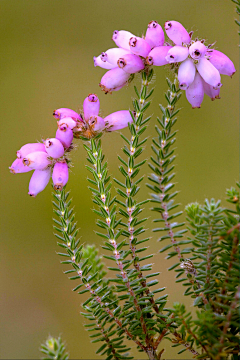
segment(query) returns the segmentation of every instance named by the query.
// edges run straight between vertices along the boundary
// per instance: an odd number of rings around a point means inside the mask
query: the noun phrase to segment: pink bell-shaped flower
[[[32,169],[27,166],[24,165],[22,159],[17,158],[12,164],[11,167],[9,167],[10,172],[14,174],[21,173],[25,173],[31,171]]]
[[[61,191],[66,184],[67,184],[69,175],[68,166],[66,162],[57,162],[54,166],[52,176],[53,183],[54,185],[54,189],[57,190]]]
[[[28,194],[33,197],[34,197],[39,193],[44,190],[48,183],[50,179],[51,175],[51,169],[48,169],[44,170],[36,170],[34,171],[29,183],[29,190]]]
[[[190,86],[186,89],[186,95],[187,99],[190,103],[192,106],[192,108],[200,108],[203,100],[204,96],[203,82],[201,77],[198,72],[196,72],[194,80]]]
[[[194,81],[196,70],[195,66],[192,60],[188,58],[184,61],[183,61],[179,67],[178,71],[178,75],[179,85],[180,89],[185,90],[189,87],[190,84]]]
[[[120,58],[119,59],[117,63],[119,68],[123,69],[126,73],[133,74],[131,73],[136,73],[144,69],[144,64],[141,58],[138,56],[134,54],[127,54]]]
[[[112,39],[119,48],[121,48],[125,49],[130,50],[130,48],[129,41],[131,37],[133,37],[135,36],[131,33],[127,31],[123,30],[117,31],[119,30],[115,30],[113,33]]]
[[[73,138],[73,131],[69,128],[67,124],[62,124],[57,130],[56,134],[56,138],[61,141],[61,142],[65,148],[69,148],[70,144],[71,145]]]
[[[166,31],[167,36],[173,41],[176,45],[189,44],[191,40],[191,38],[189,34],[185,28],[184,29],[183,25],[176,21],[167,21],[164,26]]]
[[[110,91],[115,91],[119,90],[119,88],[123,87],[127,83],[130,76],[131,75],[127,73],[123,70],[117,67],[105,73],[101,80],[101,82],[99,85],[105,93],[112,92]]]
[[[31,169],[38,170],[45,170],[50,164],[51,166],[51,162],[48,157],[49,155],[45,152],[40,151],[36,151],[27,155],[27,156],[23,158],[23,164]]]
[[[210,53],[210,58],[209,60],[212,65],[218,70],[220,74],[231,76],[236,72],[235,66],[234,65],[232,61],[223,53],[217,50],[212,50]]]
[[[32,152],[39,151],[45,151],[45,147],[43,143],[28,143],[30,144],[26,144],[21,147],[20,150],[17,151],[17,157],[20,159],[24,158],[27,155]]]
[[[148,25],[147,32],[146,30],[145,40],[147,41],[151,48],[162,46],[164,43],[164,32],[162,28],[157,22],[158,21],[151,21]]]
[[[75,120],[82,121],[82,119],[80,115],[74,111],[70,109],[66,108],[59,108],[61,109],[54,110],[53,115],[55,118],[59,120],[68,117],[70,117]]]
[[[196,65],[196,67],[198,71],[201,76],[208,84],[212,86],[216,89],[221,87],[222,86],[221,82],[221,78],[219,72],[210,61],[205,58],[201,58]]]
[[[98,116],[100,108],[100,104],[99,99],[96,94],[89,94],[85,99],[83,103],[83,108],[85,121],[87,118],[88,120],[90,116]]]
[[[151,50],[146,59],[146,63],[149,65],[162,66],[168,64],[168,62],[166,59],[166,57],[169,51],[172,47],[173,46],[158,46],[160,47],[156,47]]]
[[[131,51],[133,54],[141,56],[145,58],[149,53],[151,50],[151,48],[147,41],[142,38],[138,37],[131,37],[129,41],[129,43]]]
[[[168,52],[166,59],[168,62],[169,63],[181,62],[185,60],[188,56],[189,52],[187,47],[179,46],[173,46]]]
[[[46,152],[47,152],[49,156],[55,159],[62,157],[64,154],[64,147],[60,140],[59,140],[55,138],[49,138],[51,139],[46,139],[44,143],[45,145]]]
[[[104,119],[106,126],[108,132],[109,130],[109,132],[122,129],[128,126],[128,123],[132,123],[133,121],[132,117],[129,111],[127,110],[122,110],[113,113],[104,118]]]

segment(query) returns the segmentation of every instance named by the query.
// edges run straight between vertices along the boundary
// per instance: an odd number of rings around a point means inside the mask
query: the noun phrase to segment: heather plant
[[[29,184],[29,195],[34,196],[43,191],[52,176],[55,235],[61,250],[58,254],[66,267],[65,274],[76,283],[73,290],[81,295],[87,293],[87,299],[82,304],[82,315],[85,319],[85,326],[96,349],[96,353],[107,359],[132,359],[131,350],[133,346],[151,360],[164,359],[164,340],[168,340],[179,354],[188,351],[192,358],[218,360],[239,358],[239,237],[240,221],[239,184],[227,190],[226,194],[229,208],[222,207],[220,201],[206,199],[204,204],[190,203],[184,210],[175,200],[178,193],[173,182],[174,170],[177,115],[180,111],[179,102],[183,90],[193,108],[200,107],[205,94],[213,100],[220,98],[221,74],[231,76],[235,73],[234,64],[226,55],[214,49],[212,44],[206,45],[204,39],[195,39],[178,21],[167,21],[164,26],[168,39],[166,43],[163,28],[155,21],[151,21],[143,38],[137,37],[126,30],[114,31],[113,39],[118,47],[109,49],[94,59],[94,65],[108,70],[103,76],[99,85],[105,93],[119,90],[130,83],[136,74],[141,77],[141,88],[134,86],[135,94],[131,110],[121,110],[104,117],[99,116],[100,104],[97,94],[89,94],[84,100],[82,114],[66,108],[55,109],[53,116],[58,120],[56,136],[37,143],[26,144],[17,153],[17,158],[9,169],[13,173],[34,171]],[[102,240],[101,251],[78,237],[79,232],[67,186],[72,151],[76,149],[75,142],[81,143],[86,152],[89,186],[99,229],[97,233]],[[168,297],[172,296],[165,293],[165,284],[158,280],[159,272],[153,272],[152,254],[147,251],[155,237],[150,238],[145,236],[147,216],[143,206],[149,202],[154,215],[152,232],[157,235],[160,246],[160,258],[165,252],[167,259],[176,258],[175,263],[168,269],[183,286],[184,295],[192,297],[193,305],[190,311],[183,303],[174,303],[172,307],[168,307]],[[172,71],[172,80],[168,78],[164,101],[160,106],[161,117],[145,116],[151,102],[154,66],[168,65]],[[107,165],[101,144],[113,132],[127,127],[129,131],[127,136],[120,134],[124,142],[122,153],[118,158],[119,177],[112,179]],[[46,359],[69,359],[62,340],[49,337],[40,349]],[[145,200],[139,200],[138,194],[145,182],[142,167],[147,161],[150,169],[147,185],[151,192]],[[156,133],[151,140],[143,136],[150,120],[155,122]],[[152,140],[152,156],[148,160],[144,155],[144,143]],[[186,223],[177,221],[185,209]],[[116,196],[112,189],[113,182],[117,189]],[[235,0],[238,13],[240,3]],[[103,259],[107,259],[109,266],[105,265]]]

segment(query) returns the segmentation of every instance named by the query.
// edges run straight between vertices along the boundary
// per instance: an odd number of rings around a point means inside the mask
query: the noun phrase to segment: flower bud
[[[50,179],[51,175],[51,169],[48,169],[44,170],[36,170],[34,171],[29,183],[29,190],[28,194],[33,197],[34,197],[40,192],[44,190],[48,183]]]
[[[199,73],[202,77],[208,84],[212,86],[216,89],[221,87],[222,86],[221,82],[221,78],[219,72],[213,65],[210,61],[205,58],[203,58],[199,60],[198,64],[196,64],[197,69]]]
[[[130,74],[138,72],[144,69],[144,65],[142,60],[139,56],[132,54],[127,54],[120,58],[119,58],[117,63],[119,68],[123,69],[126,72]]]
[[[45,148],[43,143],[28,143],[30,144],[26,144],[20,148],[21,149],[17,151],[17,157],[20,159],[24,158],[27,155],[32,152],[39,151],[45,151]]]
[[[236,72],[235,66],[234,65],[232,61],[223,53],[217,50],[213,50],[210,54],[210,63],[218,70],[220,74],[231,76]]]
[[[167,21],[164,26],[166,31],[167,36],[177,45],[182,45],[183,43],[188,44],[190,43],[191,39],[190,35],[189,34],[185,28],[184,29],[183,25],[176,21]]]
[[[52,176],[53,183],[54,185],[54,189],[57,190],[61,191],[68,181],[68,166],[66,162],[57,162],[54,166]]]
[[[102,89],[106,93],[113,91],[117,91],[127,83],[130,76],[131,75],[127,73],[121,69],[117,67],[105,73],[101,80],[101,82],[99,85]]]
[[[206,53],[207,49],[205,45],[200,41],[196,41],[196,42],[192,44],[189,48],[189,53],[192,58],[196,60],[203,58]]]
[[[194,81],[196,70],[195,66],[192,60],[188,58],[184,61],[181,64],[178,70],[178,75],[179,85],[180,89],[185,90],[189,87],[190,84]]]
[[[129,43],[131,51],[133,54],[141,56],[145,58],[149,53],[151,50],[151,48],[147,41],[142,38],[138,37],[131,37],[129,41]]]
[[[212,101],[216,99],[220,99],[220,88],[218,89],[214,89],[211,85],[207,84],[202,78],[203,83],[204,93],[211,98]]]
[[[192,108],[200,108],[204,97],[204,92],[202,79],[198,72],[196,72],[194,80],[190,86],[186,89],[186,95],[187,99],[192,106]]]
[[[113,131],[122,129],[128,126],[128,123],[132,123],[133,121],[132,117],[129,111],[127,110],[121,110],[123,111],[118,111],[111,114],[104,118],[105,124],[107,128],[107,131]]]
[[[28,168],[30,167],[24,166],[22,159],[17,158],[12,164],[11,167],[9,167],[11,173],[15,174],[19,173],[23,173],[31,171],[32,169]]]
[[[88,97],[86,97],[83,103],[83,107],[84,115],[85,120],[89,119],[91,115],[92,116],[98,116],[100,107],[100,102],[96,94],[89,94]]]
[[[114,65],[109,63],[110,62],[104,61],[103,62],[101,55],[97,56],[99,57],[94,57],[93,59],[94,61],[94,65],[95,67],[98,66],[105,69],[111,69],[117,66]]]
[[[61,142],[65,148],[67,148],[71,145],[73,138],[73,131],[66,125],[68,124],[62,124],[58,129],[56,133],[56,138],[61,141]]]
[[[23,158],[23,164],[31,169],[38,170],[45,170],[50,164],[51,166],[51,162],[48,158],[49,155],[45,152],[40,151],[36,151],[27,155],[27,156]]]
[[[105,123],[103,119],[99,116],[90,116],[89,120],[88,121],[89,126],[93,129],[91,130],[98,132],[102,131],[105,127]]]
[[[46,141],[44,142],[46,150],[49,156],[56,159],[63,156],[64,154],[64,148],[60,140],[59,140],[55,138],[49,138],[51,139],[46,139]]]
[[[170,63],[182,62],[183,61],[188,57],[188,54],[189,52],[187,47],[179,46],[173,46],[169,51],[166,57],[166,60]]]
[[[123,30],[117,31],[119,30],[115,30],[113,33],[112,39],[118,47],[125,49],[130,50],[129,41],[131,37],[133,37],[135,36],[131,33],[127,31]]]
[[[152,48],[164,45],[164,33],[162,28],[156,21],[152,21],[148,24],[148,28],[146,32],[145,40],[147,41],[151,48]]]
[[[129,50],[124,49],[120,48],[111,48],[101,54],[102,60],[102,61],[106,61],[114,65],[114,67],[117,67],[117,63],[118,59],[122,57],[127,54],[131,54],[131,51]]]
[[[82,119],[80,115],[74,111],[70,109],[66,108],[59,108],[61,109],[54,110],[53,115],[55,118],[59,120],[64,118],[66,117],[70,117],[75,120],[82,121]]]
[[[168,62],[166,59],[166,57],[169,51],[172,47],[173,46],[158,46],[160,47],[155,47],[155,48],[151,50],[146,59],[146,63],[149,65],[161,66],[164,65],[168,64]]]
[[[58,128],[62,126],[61,125],[65,124],[71,129],[75,128],[77,126],[77,122],[70,117],[65,117],[67,118],[64,118],[60,120],[57,122],[58,126]],[[83,124],[82,120],[81,123],[82,124]]]

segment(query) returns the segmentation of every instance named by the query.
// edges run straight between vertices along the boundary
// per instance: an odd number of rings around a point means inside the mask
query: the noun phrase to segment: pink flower
[[[52,176],[54,187],[55,190],[59,190],[61,191],[66,184],[67,184],[69,175],[68,172],[68,166],[66,162],[57,162],[54,166]]]
[[[129,111],[125,110],[121,110],[123,111],[118,111],[113,113],[109,115],[105,118],[104,119],[107,129],[109,132],[122,129],[128,126],[128,122],[129,123],[131,124],[133,121],[132,117]]]
[[[155,21],[151,21],[148,25],[145,38],[138,37],[128,31],[122,30],[115,30],[112,39],[119,48],[111,48],[97,57],[94,57],[94,65],[99,66],[105,69],[109,69],[102,78],[99,85],[105,93],[110,93],[113,91],[117,91],[126,85],[133,78],[129,75],[143,71],[145,67],[152,64],[148,57],[151,50],[157,47],[163,47],[164,43],[164,33],[160,25]],[[166,60],[164,59],[165,63],[167,64]]]
[[[22,159],[17,158],[12,164],[11,167],[9,167],[11,173],[15,174],[19,173],[23,173],[31,171],[32,169],[24,165]]]
[[[17,151],[17,157],[20,159],[24,158],[27,155],[32,152],[39,151],[46,151],[43,143],[28,143],[30,144],[26,144],[21,147],[20,150]]]
[[[49,155],[45,152],[40,151],[36,151],[29,154],[25,157],[22,160],[23,164],[27,167],[31,169],[38,170],[44,170],[51,165],[51,162],[48,157]]]
[[[51,175],[51,169],[48,169],[44,170],[36,170],[34,171],[29,183],[29,190],[28,194],[33,197],[34,197],[40,192],[44,190],[48,183],[50,179]]]
[[[88,97],[86,97],[83,103],[83,107],[84,115],[85,120],[89,119],[91,115],[92,116],[98,116],[100,108],[100,103],[98,98],[96,94],[89,94]]]
[[[50,138],[52,139],[48,139],[44,142],[46,151],[51,158],[57,159],[63,156],[64,154],[64,147],[61,142],[61,141],[55,138]]]
[[[164,32],[161,26],[155,21],[151,21],[148,25],[148,30],[147,28],[145,39],[149,44],[151,47],[152,48],[156,47],[161,46],[164,44]]]
[[[165,29],[168,36],[176,45],[170,49],[165,57],[166,61],[178,68],[178,74],[179,86],[182,90],[186,90],[186,94],[188,101],[192,104],[193,108],[200,107],[205,92],[212,100],[219,98],[219,90],[222,85],[220,73],[231,76],[235,73],[235,67],[231,60],[225,55],[219,51],[210,49],[211,45],[207,47],[204,45],[205,40],[191,40],[192,34],[187,32],[187,31],[179,22],[173,21],[169,21],[165,23]],[[154,48],[150,53],[146,61],[151,65],[152,64],[157,65],[158,63],[153,61],[152,53],[158,48]],[[164,62],[161,57],[160,65],[164,65]],[[159,51],[159,57],[164,53]]]
[[[53,111],[53,116],[57,119],[59,120],[68,117],[70,117],[76,121],[82,121],[81,115],[80,115],[74,111],[70,109],[66,108],[61,108]]]
[[[65,148],[69,148],[72,142],[73,138],[73,132],[71,129],[67,124],[64,123],[60,125],[56,132],[56,139],[60,140],[63,145]]]

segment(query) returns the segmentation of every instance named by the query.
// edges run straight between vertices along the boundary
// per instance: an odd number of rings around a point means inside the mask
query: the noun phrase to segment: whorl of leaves
[[[69,357],[68,353],[65,352],[65,347],[63,342],[62,341],[61,337],[58,337],[58,339],[51,337],[49,337],[45,342],[45,343],[41,345],[40,351],[44,354],[43,360],[67,360]]]

